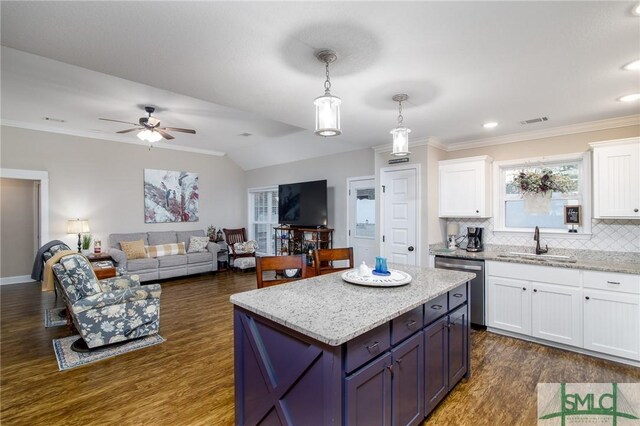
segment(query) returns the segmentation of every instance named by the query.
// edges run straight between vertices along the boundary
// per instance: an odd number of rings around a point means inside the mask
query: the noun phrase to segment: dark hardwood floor
[[[1,309],[0,361],[1,365],[0,421],[1,425],[226,425],[233,424],[233,382],[232,307],[228,301],[230,294],[255,288],[255,274],[226,272],[163,282],[160,334],[167,339],[165,343],[64,372],[59,372],[50,340],[71,334],[65,327],[44,329],[43,310],[54,306],[53,294],[41,293],[37,284],[0,285]],[[478,425],[487,424],[524,425],[536,423],[536,383],[541,382],[640,382],[640,369],[475,330],[472,334],[472,379],[460,384],[426,421],[426,425]]]

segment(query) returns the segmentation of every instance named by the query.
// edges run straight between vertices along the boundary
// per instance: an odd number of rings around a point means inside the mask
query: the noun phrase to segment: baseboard
[[[566,345],[537,338],[508,331],[487,327],[487,331],[497,334],[518,339],[540,344],[546,346],[578,353],[606,360],[633,366],[636,367],[640,367],[640,362],[630,359],[597,352],[582,348]]]
[[[22,276],[18,276],[6,277],[0,278],[0,285],[5,285],[23,283],[27,283],[34,282],[34,280],[28,275],[24,275]]]

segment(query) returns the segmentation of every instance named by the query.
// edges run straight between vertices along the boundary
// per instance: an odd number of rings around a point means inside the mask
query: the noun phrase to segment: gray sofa
[[[207,247],[208,252],[188,253],[190,237],[195,236],[205,237],[203,229],[194,231],[173,231],[113,234],[109,235],[109,253],[119,267],[123,267],[131,274],[138,274],[141,282],[207,272],[217,271],[217,254],[220,248],[216,243],[210,242]],[[120,245],[120,241],[135,241],[143,239],[145,245],[155,245],[184,242],[187,251],[187,255],[177,255],[128,260]]]

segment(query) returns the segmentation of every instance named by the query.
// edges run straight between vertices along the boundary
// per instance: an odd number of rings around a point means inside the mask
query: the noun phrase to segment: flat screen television
[[[278,196],[278,209],[279,223],[283,225],[288,225],[308,227],[326,226],[328,218],[327,199],[327,181],[324,180],[279,185]]]

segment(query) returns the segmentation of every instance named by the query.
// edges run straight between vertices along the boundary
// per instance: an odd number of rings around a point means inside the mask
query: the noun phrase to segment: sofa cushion
[[[144,258],[142,259],[137,259],[131,260],[127,262],[127,268],[128,272],[132,272],[151,269],[157,269],[159,264],[158,258]]]
[[[177,236],[177,241],[180,242],[184,242],[186,247],[187,251],[189,250],[189,244],[191,235],[192,236],[197,236],[202,237],[206,236],[204,230],[193,230],[189,231],[178,231],[176,232]]]
[[[176,255],[182,255],[186,254],[185,246],[184,243],[172,243],[170,244],[165,244],[161,245],[149,246],[145,247],[146,253],[146,257],[152,258],[157,257],[169,256]]]
[[[209,241],[208,237],[191,236],[187,252],[190,253],[206,252]]]
[[[187,255],[171,255],[169,256],[158,257],[159,265],[160,268],[167,267],[178,266],[187,264]]]
[[[122,250],[126,255],[127,259],[130,260],[142,258],[146,258],[146,253],[143,239],[135,241],[121,241],[120,243]]]
[[[147,237],[147,233],[124,233],[120,234],[110,234],[109,239],[109,243],[110,247],[121,250],[120,241],[136,241],[141,239],[144,241],[144,245],[149,245]]]
[[[164,231],[160,232],[148,232],[148,245],[152,246],[157,245],[170,244],[178,242],[177,237],[175,231]]]
[[[205,262],[209,262],[213,261],[213,254],[209,252],[204,252],[202,253],[188,253],[187,256],[189,265],[190,264],[200,263]]]

